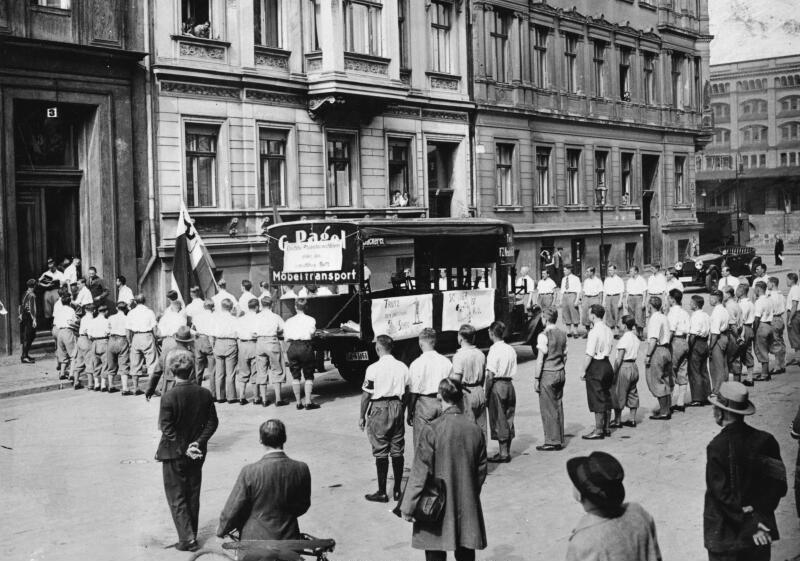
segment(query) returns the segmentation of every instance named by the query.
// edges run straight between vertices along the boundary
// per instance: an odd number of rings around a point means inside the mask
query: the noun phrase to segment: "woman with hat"
[[[584,457],[575,457],[567,461],[567,472],[574,486],[574,497],[583,506],[585,513],[570,537],[566,557],[567,561],[582,561],[588,559],[604,559],[650,561],[662,561],[654,520],[650,514],[637,503],[624,503],[625,491],[623,483],[624,473],[622,466],[612,455],[598,451]]]

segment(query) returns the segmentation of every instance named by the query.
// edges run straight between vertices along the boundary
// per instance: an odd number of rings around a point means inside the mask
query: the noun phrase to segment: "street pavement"
[[[192,556],[167,547],[177,539],[163,492],[160,466],[153,459],[159,437],[157,426],[158,399],[65,390],[4,399],[0,427],[0,526],[3,536],[0,558],[7,561],[88,560],[191,560]],[[584,340],[570,340],[565,401],[567,449],[552,454],[534,450],[543,439],[538,400],[533,390],[533,364],[529,347],[516,347],[521,364],[515,384],[518,398],[517,437],[512,446],[513,462],[491,466],[482,497],[489,547],[478,554],[478,560],[519,561],[564,559],[570,533],[583,513],[574,499],[564,464],[568,458],[601,449],[615,455],[624,464],[627,499],[641,503],[655,518],[664,560],[706,560],[702,536],[705,446],[718,432],[710,408],[693,408],[666,423],[646,419],[655,402],[641,376],[639,427],[620,429],[605,441],[584,441],[579,438],[594,422],[587,409],[584,385],[579,380]],[[288,428],[287,454],[309,464],[312,475],[312,507],[300,522],[302,531],[338,542],[332,560],[421,560],[424,554],[410,549],[411,526],[389,513],[393,505],[369,503],[362,496],[376,489],[374,464],[365,434],[358,430],[359,390],[348,385],[333,370],[319,377],[315,390],[321,410],[297,411],[293,405],[279,409],[225,404],[219,407],[220,427],[210,442],[202,492],[199,540],[204,550],[221,552],[221,540],[213,537],[219,513],[242,466],[262,456],[258,438],[258,424],[273,416],[284,420]],[[759,411],[747,421],[777,436],[791,479],[798,447],[787,432],[799,404],[800,368],[792,367],[787,373],[755,387],[751,395]],[[800,531],[791,488],[777,512],[782,539],[773,546],[773,559],[783,561],[800,553]],[[412,456],[409,433],[407,466]],[[496,442],[489,445],[489,454],[496,452]]]

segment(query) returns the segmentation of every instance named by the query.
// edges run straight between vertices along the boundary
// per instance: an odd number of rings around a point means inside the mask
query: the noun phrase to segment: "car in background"
[[[687,287],[700,287],[710,291],[718,287],[722,267],[728,266],[733,277],[744,277],[751,283],[754,276],[756,267],[762,263],[762,259],[757,254],[755,248],[744,246],[729,245],[719,247],[715,252],[705,253],[678,263],[674,266],[681,282]]]

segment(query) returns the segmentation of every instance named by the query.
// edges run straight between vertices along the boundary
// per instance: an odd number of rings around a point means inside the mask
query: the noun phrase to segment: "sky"
[[[719,64],[751,59],[800,54],[800,0],[709,0],[710,30],[715,37],[711,44],[711,64]]]

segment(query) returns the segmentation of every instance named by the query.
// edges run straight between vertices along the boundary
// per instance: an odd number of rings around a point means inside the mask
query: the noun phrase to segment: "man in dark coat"
[[[197,537],[202,470],[208,441],[217,429],[218,421],[213,398],[208,390],[190,382],[189,378],[193,370],[194,358],[190,351],[181,351],[171,356],[169,366],[175,374],[177,382],[174,388],[164,394],[160,403],[159,423],[162,435],[155,458],[162,463],[165,493],[180,540],[175,546],[179,551],[194,551],[198,550]]]
[[[260,425],[260,440],[267,453],[257,462],[246,466],[242,469],[220,517],[217,536],[223,537],[235,529],[240,531],[241,540],[288,540],[301,538],[297,519],[308,511],[310,506],[311,478],[309,468],[305,463],[288,458],[283,449],[286,439],[286,428],[281,420],[271,419]]]
[[[487,473],[485,437],[481,428],[462,413],[459,405],[462,401],[463,395],[459,384],[447,378],[439,383],[439,398],[442,403],[443,413],[423,428],[418,443],[411,472],[400,507],[404,519],[414,522],[412,540],[412,548],[425,550],[427,561],[444,561],[448,551],[454,551],[456,561],[474,561],[476,549],[484,549],[486,545],[486,535],[480,499],[480,491]],[[415,521],[414,514],[429,475],[443,480],[446,491],[446,498],[442,519],[437,523]]]
[[[717,395],[709,398],[714,407],[714,419],[723,429],[707,446],[706,485],[704,516],[704,540],[710,561],[769,561],[771,552],[771,542],[780,538],[774,513],[780,500],[787,492],[786,473],[777,441],[769,433],[755,429],[744,422],[744,417],[755,413],[755,407],[749,400],[747,388],[739,382],[723,382]]]
[[[794,482],[794,492],[798,517],[800,517],[800,448],[798,448]],[[790,432],[791,436],[796,440],[800,440],[800,409],[799,409],[791,427]]]
[[[776,236],[775,246],[774,247],[775,265],[778,266],[782,265],[783,261],[784,246],[784,242],[780,236]]]

